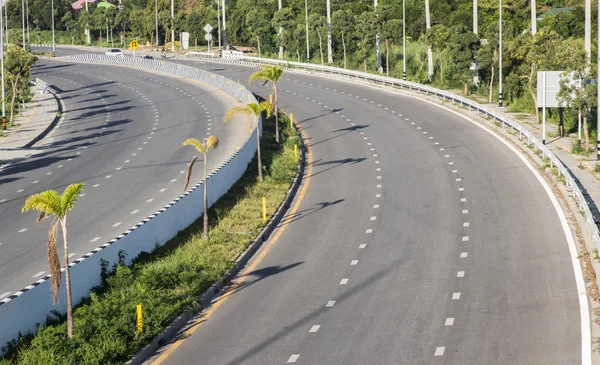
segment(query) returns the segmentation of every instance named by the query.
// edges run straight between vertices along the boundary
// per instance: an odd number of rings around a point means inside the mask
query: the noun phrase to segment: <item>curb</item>
[[[20,148],[29,148],[38,142],[48,134],[51,130],[55,128],[59,121],[62,116],[63,106],[61,101],[54,92],[50,91],[49,87],[48,90],[54,97],[56,101],[57,105],[57,112],[51,123],[38,135],[33,139],[26,144]]]
[[[200,312],[195,311],[191,311],[180,316],[173,320],[163,333],[155,338],[152,342],[140,350],[128,361],[124,364],[131,365],[141,365],[148,359],[155,354],[158,349],[176,337],[181,329],[193,318],[197,315],[205,311],[212,303],[226,284],[240,272],[269,237],[281,220],[294,199],[303,179],[306,161],[306,149],[302,146],[300,160],[295,178],[287,192],[285,198],[267,224],[245,251],[238,257],[234,263],[233,267],[216,282],[211,285],[200,297],[203,306]],[[305,135],[301,128],[296,127],[300,132],[300,136],[304,145]]]

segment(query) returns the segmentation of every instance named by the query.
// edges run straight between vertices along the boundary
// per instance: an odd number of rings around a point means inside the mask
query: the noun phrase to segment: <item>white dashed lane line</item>
[[[90,242],[94,242],[98,241],[101,237],[94,237],[94,238],[90,240]]]
[[[294,354],[292,355],[291,355],[287,362],[288,363],[296,363],[296,362],[298,359],[300,355],[298,354]]]
[[[5,292],[0,294],[0,299],[2,299],[6,297],[12,293],[10,292]]]
[[[445,347],[437,347],[435,351],[434,356],[443,356],[443,355],[445,351]]]
[[[309,331],[309,333],[316,333],[319,329],[322,326],[318,325],[313,325]]]
[[[41,276],[45,273],[45,271],[41,271],[37,273],[32,276],[33,278],[37,278]]]
[[[328,301],[326,305],[326,307],[333,307],[335,305],[336,301]]]

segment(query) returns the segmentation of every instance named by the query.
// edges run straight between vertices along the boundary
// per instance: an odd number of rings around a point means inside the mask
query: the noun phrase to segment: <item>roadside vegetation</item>
[[[5,357],[0,360],[0,365],[25,364],[117,364],[125,362],[139,349],[161,333],[172,320],[186,311],[201,309],[200,295],[231,268],[234,262],[260,232],[264,226],[261,199],[266,197],[267,215],[271,217],[283,200],[297,171],[297,162],[294,156],[294,145],[302,142],[299,133],[290,127],[287,115],[279,115],[280,144],[275,142],[275,118],[271,117],[264,122],[262,141],[262,162],[264,181],[259,183],[257,175],[257,161],[255,157],[240,180],[209,209],[210,240],[204,239],[203,216],[163,246],[157,248],[151,253],[142,253],[130,267],[118,264],[113,267],[103,266],[103,285],[95,289],[89,298],[73,310],[74,338],[69,339],[64,314],[55,317],[35,334],[22,338],[19,344],[13,343]],[[144,319],[142,333],[137,332],[136,307],[142,303]],[[121,258],[125,258],[128,252],[121,252]]]

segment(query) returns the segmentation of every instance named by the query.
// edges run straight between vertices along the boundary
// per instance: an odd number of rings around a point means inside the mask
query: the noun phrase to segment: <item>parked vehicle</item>
[[[140,58],[145,59],[154,59],[154,57],[150,55],[143,55],[141,56],[140,57]]]

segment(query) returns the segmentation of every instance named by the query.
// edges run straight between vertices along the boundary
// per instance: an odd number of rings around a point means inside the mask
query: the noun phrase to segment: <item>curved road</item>
[[[287,73],[279,84],[281,108],[293,113],[308,136],[312,151],[305,187],[278,231],[257,257],[223,301],[203,319],[190,336],[170,347],[165,347],[153,363],[176,364],[242,364],[572,364],[581,363],[581,328],[576,286],[565,234],[549,197],[527,166],[495,137],[465,119],[417,99],[359,85],[296,73]],[[189,62],[230,78],[245,80],[254,69],[242,66]],[[271,88],[257,85],[252,90],[266,98]]]
[[[33,71],[35,77],[39,77],[53,85],[64,104],[65,114],[61,123],[50,135],[35,146],[33,156],[21,162],[15,163],[0,171],[0,299],[47,275],[46,242],[48,222],[36,227],[36,213],[20,214],[27,195],[48,189],[62,190],[71,182],[86,182],[84,195],[68,218],[70,251],[74,260],[125,231],[181,194],[183,190],[184,171],[195,151],[189,148],[180,148],[181,143],[188,137],[202,138],[215,133],[222,143],[209,160],[209,169],[217,167],[244,141],[247,128],[221,128],[223,112],[238,102],[216,89],[170,76],[127,68],[48,61],[40,61]],[[200,180],[200,169],[195,169],[194,180]]]

